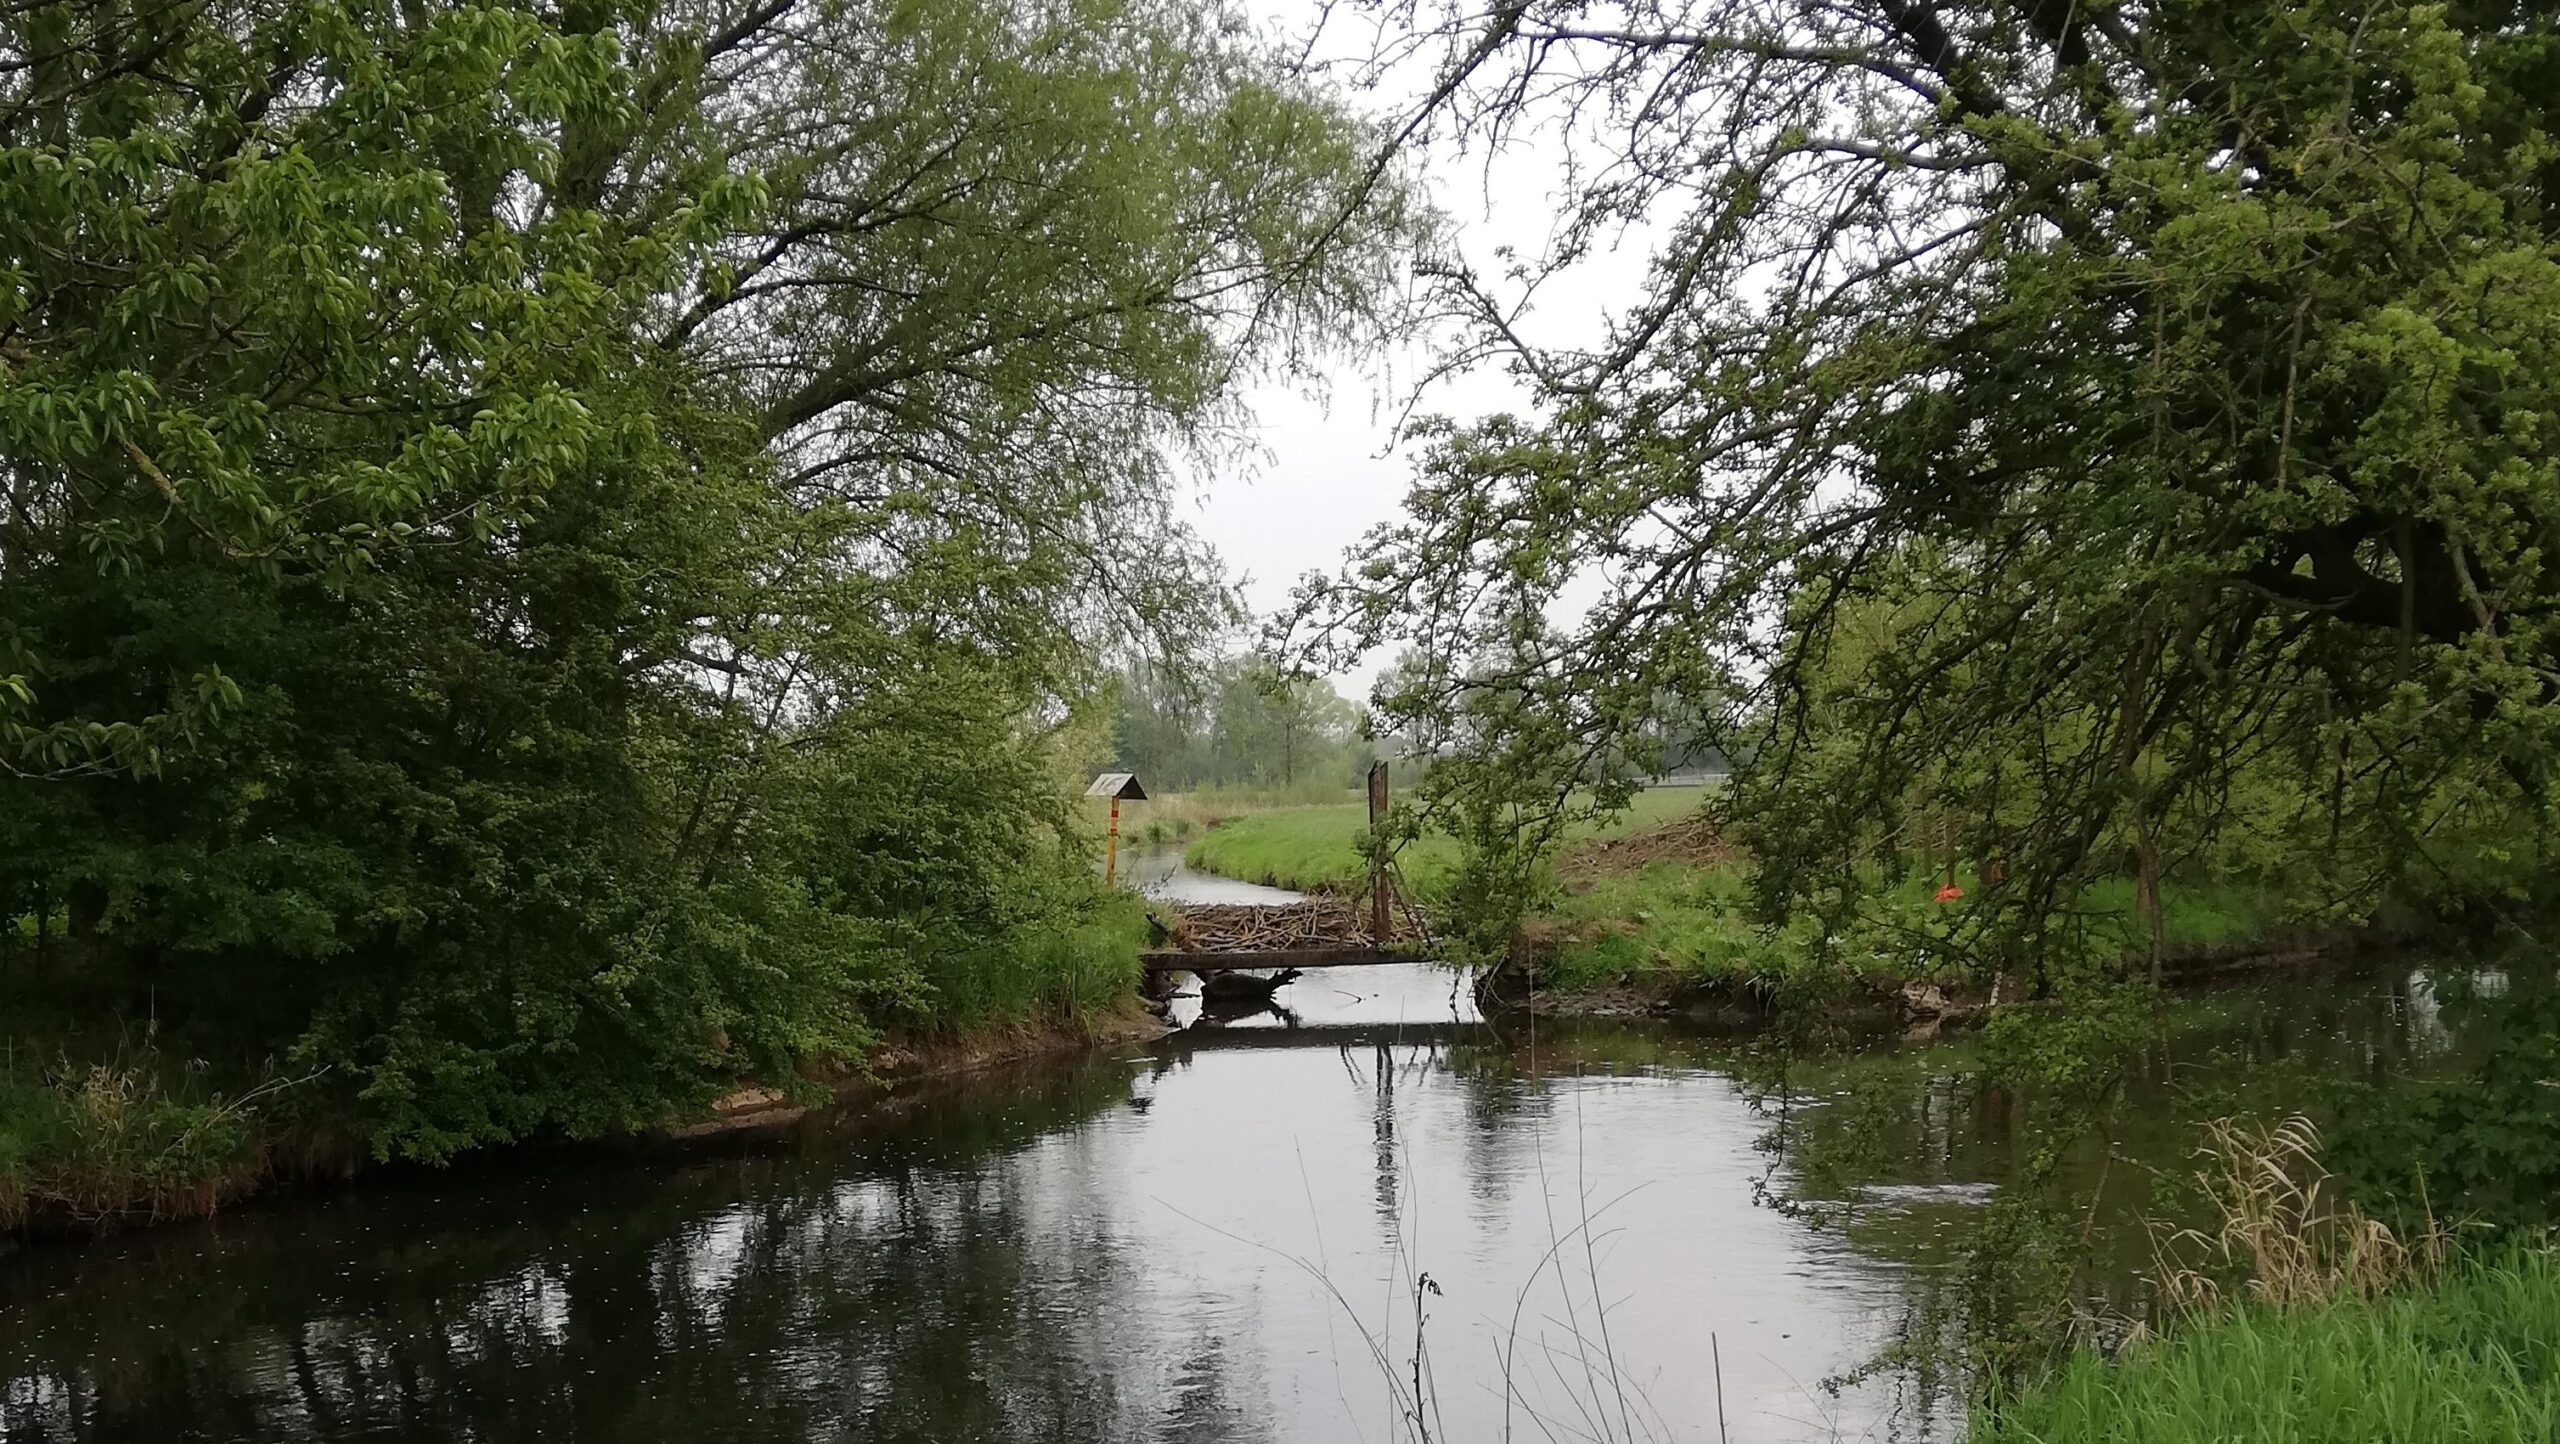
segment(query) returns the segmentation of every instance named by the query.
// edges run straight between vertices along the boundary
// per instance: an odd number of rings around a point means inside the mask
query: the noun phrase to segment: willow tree
[[[1329,642],[1417,641],[1438,657],[1506,656],[1390,699],[1420,719],[1495,686],[1522,700],[1477,754],[1531,738],[1486,787],[1545,768],[1550,806],[1671,694],[1716,709],[1739,770],[1730,800],[1772,907],[1843,904],[1861,861],[1921,807],[1963,853],[2006,867],[1970,912],[1977,942],[2030,940],[2099,874],[2157,875],[2243,831],[2270,855],[2312,859],[2295,878],[2312,910],[2363,910],[2396,882],[2481,860],[2464,838],[2547,839],[2560,682],[2560,584],[2547,559],[2560,511],[2560,208],[2560,21],[2532,4],[2289,0],[1639,0],[1601,7],[1528,1],[1425,12],[1447,50],[1427,129],[1488,143],[1547,124],[1577,161],[1551,264],[1653,239],[1641,297],[1591,346],[1538,345],[1535,265],[1498,277],[1449,268],[1449,297],[1536,388],[1535,413],[1444,433],[1408,506],[1299,619]],[[1576,576],[1604,595],[1555,636],[1520,623]]]
[[[0,910],[21,982],[83,1008],[145,1005],[233,1056],[294,1053],[331,1072],[381,1143],[430,1153],[539,1128],[593,1129],[660,1115],[743,1075],[777,1079],[860,1048],[882,1022],[950,1020],[1016,959],[1092,907],[1042,737],[1093,689],[1098,649],[1117,632],[1180,647],[1226,614],[1210,558],[1173,517],[1167,456],[1218,437],[1241,379],[1368,318],[1410,217],[1363,129],[1222,15],[1152,0],[737,0],[600,3],[0,0]]]

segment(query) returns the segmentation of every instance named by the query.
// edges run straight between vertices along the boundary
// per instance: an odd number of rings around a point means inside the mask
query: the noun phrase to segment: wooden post
[[[1383,948],[1389,940],[1389,888],[1383,848],[1374,851],[1371,862],[1371,919],[1373,945]],[[1385,821],[1389,799],[1389,764],[1384,758],[1374,761],[1368,777],[1368,814],[1373,840]]]
[[[1106,850],[1106,887],[1116,885],[1116,865],[1117,843],[1120,813],[1120,802],[1118,796],[1111,798]]]

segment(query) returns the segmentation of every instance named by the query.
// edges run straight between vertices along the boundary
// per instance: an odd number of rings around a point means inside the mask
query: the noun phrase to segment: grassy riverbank
[[[1544,961],[1544,984],[1557,993],[1617,986],[1664,994],[1711,986],[1777,990],[1814,981],[1889,988],[1934,975],[1926,940],[1948,918],[1934,879],[1913,878],[1878,890],[1870,900],[1871,927],[1828,955],[1818,953],[1810,927],[1770,931],[1747,916],[1748,863],[1692,816],[1704,797],[1694,789],[1659,789],[1639,794],[1627,814],[1570,842],[1558,859],[1556,891],[1528,925]],[[1367,871],[1358,846],[1366,810],[1356,804],[1268,808],[1216,821],[1185,853],[1193,867],[1243,880],[1304,889],[1356,889]],[[2235,946],[2281,933],[2286,921],[2278,901],[2258,888],[2170,879],[2163,887],[2163,941],[2173,956]],[[2137,955],[2148,947],[2129,882],[2111,882],[2084,893],[2075,921],[2081,946],[2091,956]],[[1398,859],[1407,884],[1427,896],[1455,867],[1456,843],[1426,835]],[[1957,884],[1971,892],[1977,880],[1960,871]]]
[[[1121,804],[1121,840],[1124,848],[1188,844],[1233,819],[1314,812],[1365,818],[1363,794],[1325,782],[1311,782],[1288,788],[1223,787],[1164,794]],[[1108,803],[1088,798],[1085,804],[1086,820],[1098,836],[1107,822]],[[1355,821],[1355,831],[1366,822]]]
[[[1222,876],[1298,890],[1355,890],[1365,879],[1368,865],[1357,844],[1368,826],[1365,800],[1324,805],[1281,805],[1217,816],[1185,853],[1190,865]],[[1694,809],[1704,795],[1696,788],[1658,788],[1637,795],[1627,812],[1604,828],[1585,833],[1585,838],[1622,836],[1666,823]],[[1447,877],[1456,862],[1456,843],[1442,835],[1426,835],[1405,849],[1396,862],[1408,884],[1427,890]]]
[[[2114,1363],[2083,1355],[1975,1423],[1971,1444],[2222,1444],[2226,1441],[2464,1441],[2468,1444],[2540,1444],[2560,1437],[2560,1255],[2529,1249],[2455,1272],[2437,1285],[2369,1302],[2349,1297],[2315,1308],[2284,1313],[2257,1306],[2176,1329],[2167,1338],[2138,1346]]]
[[[1746,916],[1746,866],[1734,858],[1667,858],[1624,869],[1588,854],[1565,862],[1562,895],[1532,925],[1547,950],[1546,981],[1553,988],[1570,989],[1619,982],[1663,988],[1745,983],[1772,988],[1799,981],[1819,962],[1810,925],[1770,931]],[[1878,890],[1868,898],[1867,926],[1843,940],[1824,970],[1830,977],[1883,986],[1936,977],[1928,939],[1947,922],[1949,904],[1936,900],[1937,880],[1912,879]],[[2238,946],[2280,934],[2286,923],[2278,901],[2244,885],[2170,882],[2162,888],[2163,943],[2173,957]],[[2108,882],[2084,893],[2077,920],[2079,949],[2090,957],[2142,956],[2148,947],[2129,882]],[[1959,885],[1970,891],[1975,879],[1960,873]]]
[[[16,1007],[0,992],[0,1146],[0,1235],[31,1228],[76,1229],[202,1216],[271,1184],[345,1175],[383,1151],[369,1139],[368,1101],[342,1086],[334,1073],[236,1053],[211,1035],[164,1033],[151,1025],[81,1029],[63,1012]],[[718,1124],[741,1093],[807,1103],[880,1076],[919,1076],[1022,1054],[1098,1031],[1126,1032],[1148,920],[1139,899],[1099,892],[1059,927],[1024,934],[1014,945],[916,950],[896,992],[847,1000],[863,1020],[860,1052],[817,1056],[798,1077],[767,1077],[742,1055],[696,1089],[687,1104],[660,1117],[607,1120],[590,1129],[528,1130],[527,1141]],[[112,1004],[101,1001],[94,1016],[113,1017]]]

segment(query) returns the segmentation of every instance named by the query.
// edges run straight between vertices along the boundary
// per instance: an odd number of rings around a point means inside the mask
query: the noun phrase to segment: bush
[[[1139,980],[1138,954],[1148,926],[1145,903],[1133,895],[1093,888],[1078,906],[1061,906],[1054,920],[994,942],[919,959],[923,990],[903,1016],[912,1030],[946,1035],[974,1029],[1025,1023],[1080,1023],[1133,995]]]
[[[37,1214],[52,1213],[85,1222],[132,1214],[152,1218],[205,1215],[254,1179],[260,1151],[247,1099],[178,1097],[164,1080],[154,1055],[123,1063],[54,1063],[31,1082],[0,1081],[0,1228],[15,1227]]]
[[[2469,1070],[2455,1078],[2343,1090],[2327,1156],[2356,1198],[2395,1225],[2427,1214],[2493,1233],[2560,1226],[2560,1071],[2560,985],[2544,961],[2475,979],[2455,973],[2435,981],[2434,992],[2445,1014],[2478,1049]]]

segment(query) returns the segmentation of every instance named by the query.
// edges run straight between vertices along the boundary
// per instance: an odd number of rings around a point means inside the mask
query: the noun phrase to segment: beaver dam
[[[1167,945],[1144,954],[1145,965],[1152,971],[1192,970],[1197,967],[1244,968],[1339,966],[1411,961],[1427,955],[1429,935],[1420,918],[1404,907],[1375,908],[1369,899],[1315,896],[1279,905],[1190,904],[1162,918]],[[1381,916],[1386,924],[1383,935],[1376,924]]]

